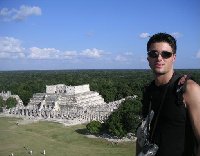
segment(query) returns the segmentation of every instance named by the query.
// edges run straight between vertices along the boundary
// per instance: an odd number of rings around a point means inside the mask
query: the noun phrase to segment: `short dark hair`
[[[168,43],[171,47],[173,51],[173,53],[176,53],[177,47],[176,43],[176,39],[171,35],[166,33],[156,33],[158,34],[153,34],[155,35],[151,36],[147,44],[147,51],[149,51],[151,44],[159,42],[164,42]]]

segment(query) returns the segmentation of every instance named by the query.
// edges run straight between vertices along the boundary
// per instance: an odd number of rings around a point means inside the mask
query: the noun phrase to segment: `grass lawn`
[[[42,151],[45,149],[47,156],[135,156],[135,143],[125,143],[113,144],[107,141],[102,139],[98,139],[88,138],[83,135],[82,132],[85,131],[85,125],[78,125],[69,127],[65,127],[64,125],[58,123],[48,122],[41,122],[33,123],[25,125],[17,125],[16,122],[21,119],[13,118],[0,117],[0,156],[8,156],[12,153],[14,153],[14,156],[26,156],[30,155],[26,149],[27,148],[33,151],[33,156],[42,156]]]

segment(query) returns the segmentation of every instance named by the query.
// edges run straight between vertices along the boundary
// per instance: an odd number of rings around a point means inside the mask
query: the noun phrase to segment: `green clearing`
[[[85,130],[85,125],[79,125],[67,127],[63,126],[62,124],[50,122],[41,122],[33,123],[25,125],[17,125],[16,122],[20,119],[12,118],[0,117],[0,156],[7,156],[14,152],[14,156],[26,156],[30,155],[24,147],[27,147],[33,151],[33,156],[42,156],[42,151],[45,149],[47,156],[108,156],[131,156],[135,155],[135,144],[130,142],[125,142],[112,145],[112,143],[102,139],[98,139],[88,138],[83,135],[83,133]]]

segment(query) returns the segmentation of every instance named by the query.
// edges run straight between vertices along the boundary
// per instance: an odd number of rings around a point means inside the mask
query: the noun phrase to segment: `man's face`
[[[148,55],[147,59],[149,63],[150,68],[152,69],[155,74],[157,74],[162,75],[167,73],[173,70],[173,64],[175,60],[176,56],[174,53],[172,56],[168,58],[164,58],[160,55],[157,56],[159,57],[153,58],[149,56]],[[157,52],[157,53],[161,54],[161,52],[165,51],[173,53],[173,51],[171,47],[168,43],[164,42],[159,42],[151,44],[150,49],[149,47],[149,51],[153,51],[152,50]]]

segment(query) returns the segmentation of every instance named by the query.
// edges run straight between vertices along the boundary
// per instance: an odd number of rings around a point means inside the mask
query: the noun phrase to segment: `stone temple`
[[[71,120],[69,121],[75,120],[81,123],[91,122],[89,121],[96,120],[102,122],[109,116],[111,112],[118,108],[121,103],[125,100],[125,98],[114,102],[106,103],[103,98],[98,92],[90,90],[89,84],[82,85],[76,86],[67,86],[64,84],[59,84],[55,85],[46,85],[46,93],[37,93],[33,95],[29,102],[27,106],[20,103],[14,108],[9,109],[4,109],[4,113],[10,114],[14,114],[20,116],[25,116],[33,118],[46,119],[52,119]],[[136,98],[135,97],[130,98]]]
[[[17,105],[23,105],[23,103],[19,96],[17,95],[13,95],[12,96],[11,91],[6,91],[8,92],[2,91],[0,94],[0,95],[3,99],[5,102],[8,98],[12,97],[10,98],[15,98],[17,101]]]
[[[89,84],[78,86],[67,86],[63,84],[60,84],[56,85],[46,86],[46,93],[38,93],[34,94],[32,98],[30,100],[29,105],[28,103],[29,108],[34,107],[38,107],[38,109],[47,108],[57,111],[60,111],[66,108],[67,107],[77,106],[78,107],[83,107],[94,106],[103,105],[105,104],[104,100],[100,94],[99,96],[99,93],[92,91],[90,91]]]

